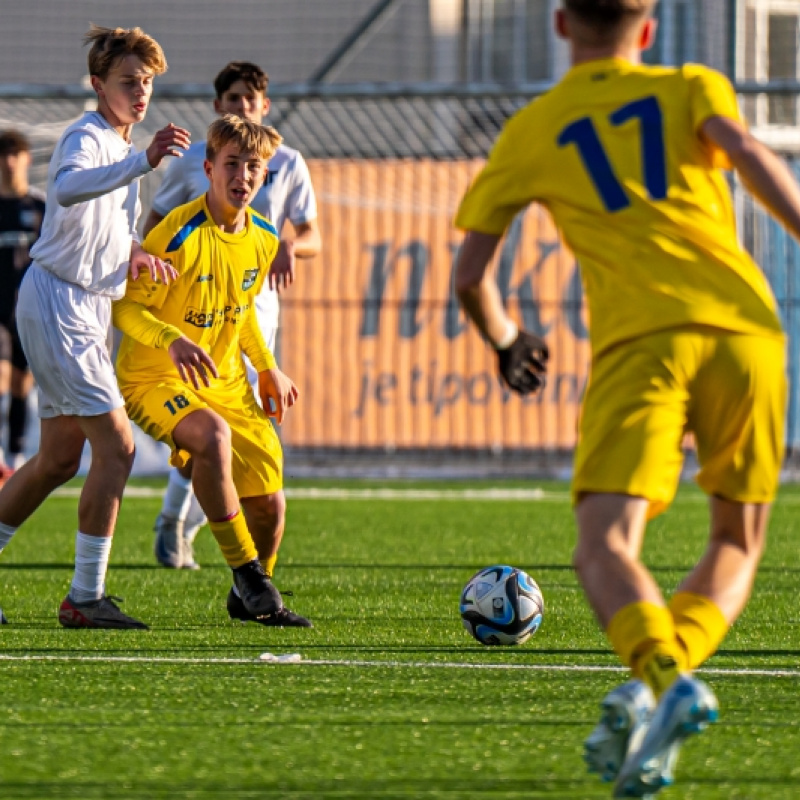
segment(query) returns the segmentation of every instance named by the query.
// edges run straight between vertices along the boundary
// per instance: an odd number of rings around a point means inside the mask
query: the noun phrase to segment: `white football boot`
[[[615,779],[629,751],[637,747],[643,735],[656,703],[651,688],[641,680],[633,679],[615,688],[608,693],[601,703],[602,713],[600,721],[584,743],[584,759],[590,772],[599,774],[603,781],[609,782]]]
[[[614,798],[652,798],[661,789],[673,783],[673,770],[676,765],[681,745],[691,735],[700,732],[718,719],[718,702],[712,690],[703,682],[687,674],[680,677],[662,694],[638,747],[631,747],[617,778],[614,794]]]

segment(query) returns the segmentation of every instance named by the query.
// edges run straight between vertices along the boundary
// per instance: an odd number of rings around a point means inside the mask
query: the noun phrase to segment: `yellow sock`
[[[692,670],[699,666],[715,652],[729,630],[728,622],[717,605],[707,597],[689,592],[677,592],[669,602],[669,608],[672,614],[677,638],[684,651],[688,669]]]
[[[260,562],[268,578],[272,578],[278,557],[276,554],[266,559],[260,559]]]
[[[657,697],[676,679],[681,671],[686,669],[684,655],[675,635],[674,625],[670,611],[665,607],[646,602],[637,602],[625,606],[616,613],[608,625],[607,634],[612,645],[624,663],[630,667],[634,675],[647,682]]]
[[[257,559],[258,554],[251,535],[248,529],[244,516],[240,511],[232,519],[218,522],[209,521],[210,528],[228,565],[233,568],[239,567],[252,560]]]

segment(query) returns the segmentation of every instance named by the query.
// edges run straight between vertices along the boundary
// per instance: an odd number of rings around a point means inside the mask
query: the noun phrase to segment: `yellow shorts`
[[[232,397],[230,393],[215,392],[205,388],[198,391],[177,379],[146,385],[126,385],[122,389],[128,415],[142,430],[153,438],[170,446],[173,452],[169,463],[180,467],[188,461],[189,454],[177,448],[172,438],[175,427],[187,415],[201,408],[209,408],[223,418],[230,426],[232,442],[232,470],[233,480],[240,498],[253,497],[275,493],[282,488],[283,457],[281,444],[272,424],[249,390]]]
[[[785,340],[735,333],[698,326],[653,333],[600,354],[594,361],[582,408],[572,490],[574,501],[586,492],[619,493],[648,498],[651,518],[666,509],[675,496],[683,462],[682,442],[687,431],[694,434],[700,468],[696,481],[706,493],[739,502],[767,503],[774,499],[783,458],[787,384],[785,370]]]

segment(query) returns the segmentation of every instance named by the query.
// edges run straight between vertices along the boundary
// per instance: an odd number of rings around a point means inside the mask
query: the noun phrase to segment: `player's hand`
[[[129,269],[131,279],[136,281],[143,271],[147,272],[156,283],[169,284],[178,278],[178,273],[172,264],[148,253],[138,245],[133,245],[131,252]]]
[[[546,365],[549,355],[548,347],[543,339],[524,330],[520,330],[516,338],[509,347],[497,350],[499,370],[505,381],[511,389],[522,395],[534,393],[545,386],[546,380]]]
[[[298,390],[292,380],[276,367],[259,373],[258,377],[259,383],[259,392],[263,407],[268,416],[275,418],[278,424],[282,423],[287,410],[294,405],[299,395]]]
[[[280,291],[287,288],[294,282],[296,261],[295,250],[295,243],[291,240],[282,240],[275,257],[271,265],[268,275],[268,286],[270,290]]]
[[[148,161],[153,168],[157,167],[165,156],[183,157],[183,150],[187,149],[191,142],[190,132],[173,124],[169,123],[166,127],[156,133],[146,151]]]
[[[195,389],[199,389],[201,381],[206,387],[210,386],[211,377],[218,378],[218,373],[214,362],[206,351],[186,337],[182,336],[171,344],[168,349],[169,356],[175,365],[184,383],[191,383]]]

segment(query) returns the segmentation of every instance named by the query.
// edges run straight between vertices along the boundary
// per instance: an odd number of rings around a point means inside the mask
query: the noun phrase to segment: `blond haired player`
[[[146,236],[144,248],[157,257],[170,260],[179,277],[172,286],[144,280],[129,284],[126,296],[114,305],[114,323],[124,334],[117,360],[118,377],[130,416],[151,437],[173,448],[172,463],[179,466],[191,458],[194,489],[222,553],[233,573],[234,584],[227,599],[229,617],[268,625],[310,627],[310,622],[285,608],[270,578],[283,532],[282,450],[268,414],[273,412],[279,423],[298,395],[293,382],[279,370],[259,328],[254,306],[280,242],[273,224],[248,207],[264,178],[265,165],[282,139],[273,129],[227,114],[209,127],[205,165],[209,191],[172,212]],[[243,352],[258,372],[260,406],[247,380]]]
[[[297,259],[307,259],[316,255],[321,247],[315,194],[306,162],[298,151],[281,143],[270,159],[265,179],[251,203],[254,210],[272,222],[281,238],[279,247],[262,290],[256,299],[256,312],[261,330],[269,348],[274,352],[279,322],[279,292],[293,284]],[[160,512],[155,523],[154,552],[159,563],[170,568],[199,568],[193,556],[193,541],[205,518],[192,493],[190,469],[172,469]],[[219,114],[232,113],[259,125],[269,111],[268,76],[258,65],[244,61],[234,61],[227,64],[214,79],[215,98],[214,109]],[[172,210],[204,193],[209,186],[205,168],[205,143],[199,142],[190,147],[183,159],[170,164],[156,194],[144,227],[145,235]],[[248,363],[248,374],[251,385],[257,387],[257,374]]]
[[[717,702],[712,690],[691,673],[713,653],[747,602],[763,546],[783,454],[786,392],[784,338],[771,291],[761,271],[738,243],[731,200],[722,169],[736,168],[747,186],[796,235],[800,235],[800,191],[781,161],[749,135],[742,124],[733,90],[726,78],[703,66],[643,67],[639,55],[654,39],[653,3],[646,0],[566,0],[556,16],[557,31],[569,40],[573,65],[558,85],[515,115],[500,134],[485,167],[463,199],[455,224],[468,232],[457,265],[457,289],[463,305],[486,339],[498,348],[501,369],[512,388],[534,391],[544,375],[544,346],[510,322],[487,266],[513,216],[533,201],[547,206],[580,264],[589,307],[592,355],[590,382],[583,403],[572,487],[579,535],[574,564],[589,601],[617,653],[636,677],[605,697],[603,718],[584,746],[589,767],[616,781],[615,797],[649,797],[669,783],[682,740],[717,717]],[[682,463],[681,442],[687,429],[694,433],[701,468],[697,480],[710,499],[711,525],[707,550],[667,603],[639,556],[647,520],[667,507],[675,494]]]
[[[163,263],[143,251],[134,232],[139,212],[138,179],[156,167],[166,155],[177,155],[189,145],[189,132],[171,125],[158,132],[147,149],[139,153],[130,141],[133,125],[145,118],[155,79],[167,66],[161,46],[140,30],[92,26],[86,37],[91,84],[97,95],[97,110],[88,112],[67,128],[57,144],[48,170],[46,207],[41,233],[30,252],[33,262],[23,278],[15,313],[22,346],[39,389],[40,451],[11,477],[0,493],[0,550],[53,490],[77,474],[85,441],[91,444],[92,459],[79,504],[74,575],[68,595],[59,609],[59,622],[66,627],[143,628],[147,626],[122,613],[105,591],[105,579],[114,527],[134,453],[132,431],[123,406],[109,352],[112,301],[124,295],[129,269],[134,279],[142,269],[167,281],[172,273]]]

